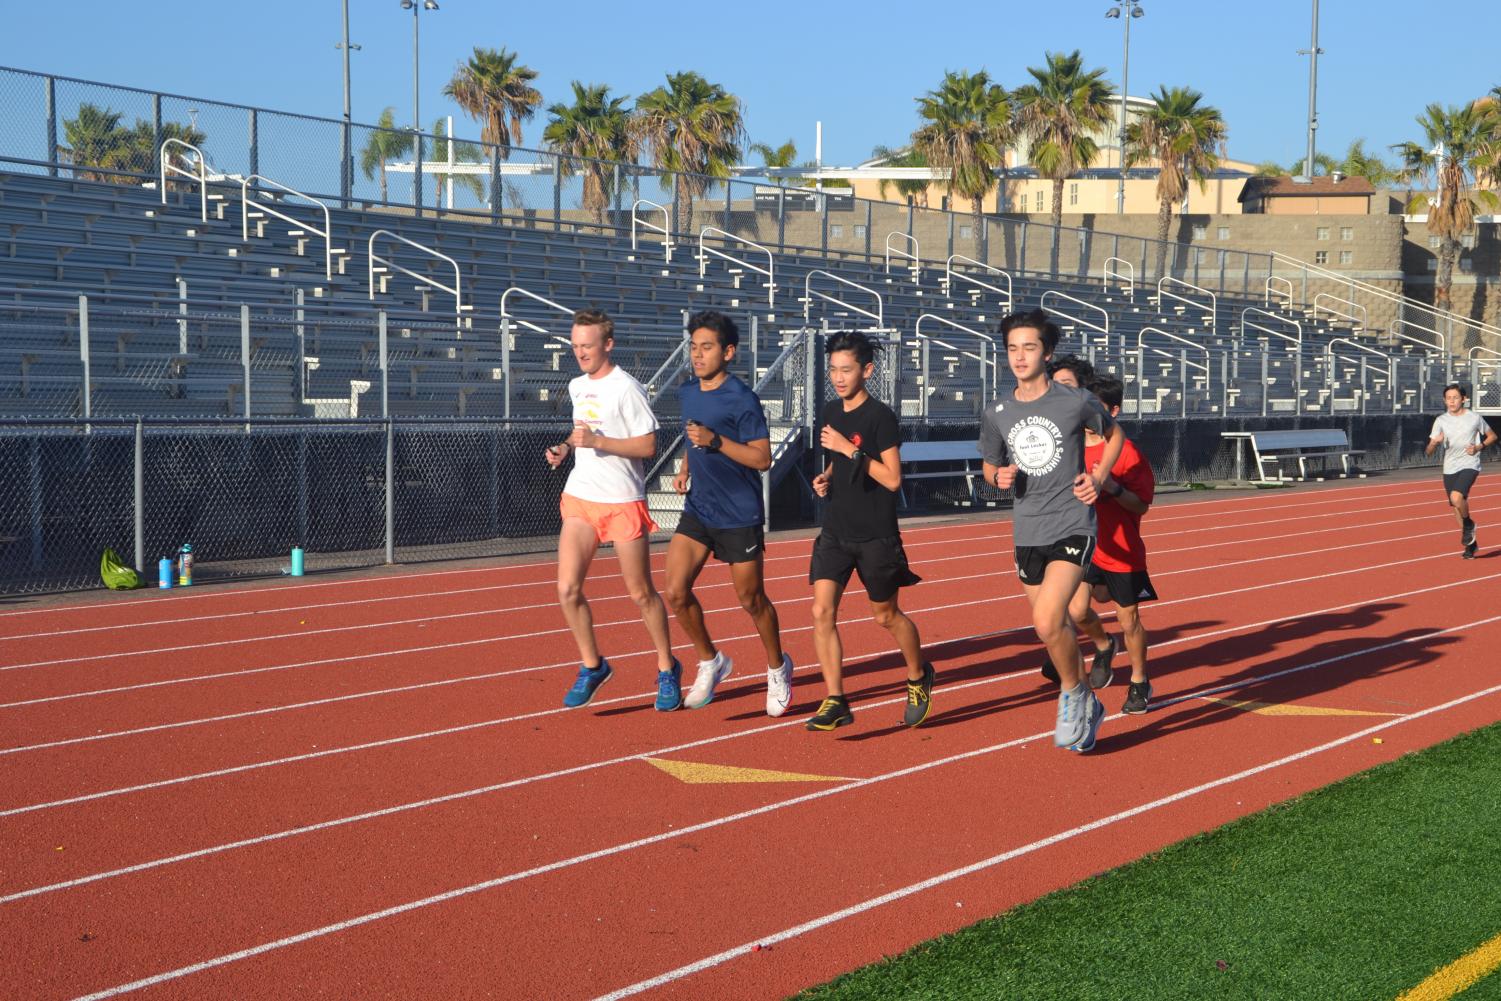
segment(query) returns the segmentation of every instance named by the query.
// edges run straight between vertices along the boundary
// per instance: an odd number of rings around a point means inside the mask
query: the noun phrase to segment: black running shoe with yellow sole
[[[904,712],[903,723],[909,727],[916,727],[925,721],[931,709],[931,693],[935,682],[936,672],[930,663],[924,662],[922,666],[922,675],[919,681],[908,681],[906,706]]]
[[[829,731],[853,723],[853,715],[844,696],[831,696],[823,700],[816,714],[808,720],[805,726],[808,731]]]

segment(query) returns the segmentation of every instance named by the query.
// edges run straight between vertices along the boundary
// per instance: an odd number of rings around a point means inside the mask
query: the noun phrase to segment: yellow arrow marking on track
[[[694,784],[773,783],[805,782],[846,782],[854,780],[843,777],[818,775],[691,762],[646,758],[650,764],[685,783]]]
[[[1270,703],[1258,701],[1215,698],[1209,698],[1208,701],[1249,712],[1272,716],[1339,716],[1384,717],[1397,715],[1389,713],[1277,703]]]

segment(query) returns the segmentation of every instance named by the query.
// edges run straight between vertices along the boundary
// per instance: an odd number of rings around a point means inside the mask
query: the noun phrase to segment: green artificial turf
[[[1501,932],[1501,723],[1413,754],[1218,829],[802,993],[802,999],[1180,999],[1392,999]],[[1501,998],[1501,972],[1493,973],[1459,996],[1465,1001]],[[974,878],[1006,879],[1004,864]]]

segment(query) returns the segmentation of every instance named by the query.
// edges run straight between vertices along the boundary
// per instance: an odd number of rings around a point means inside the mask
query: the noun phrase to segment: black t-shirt
[[[876,482],[866,471],[866,462],[878,460],[883,452],[900,443],[899,422],[892,409],[872,396],[848,413],[841,399],[836,398],[825,405],[820,420],[843,434],[869,458],[861,461],[858,468],[843,454],[825,451],[825,458],[832,458],[832,469],[826,507],[822,523],[825,532],[843,541],[859,542],[898,535],[897,494]]]

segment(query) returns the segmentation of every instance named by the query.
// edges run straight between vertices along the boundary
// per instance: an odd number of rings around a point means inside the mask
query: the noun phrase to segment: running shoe
[[[565,696],[564,703],[565,708],[577,708],[589,704],[600,686],[610,679],[613,672],[607,661],[602,657],[598,668],[591,669],[581,664],[576,681]]]
[[[683,701],[688,708],[697,709],[708,705],[713,700],[717,685],[732,674],[732,660],[722,651],[718,651],[713,659],[699,662],[696,677]]]
[[[1118,649],[1114,636],[1107,636],[1108,644],[1104,650],[1097,650],[1094,655],[1089,673],[1088,683],[1091,689],[1100,689],[1108,686],[1113,679],[1112,660]]]
[[[1143,714],[1147,712],[1152,693],[1152,688],[1149,681],[1130,682],[1127,695],[1121,711],[1127,714]]]
[[[1463,549],[1463,558],[1467,560],[1471,560],[1475,559],[1478,551],[1478,542],[1471,542]]]
[[[1094,697],[1086,685],[1082,684],[1075,689],[1060,692],[1055,730],[1055,745],[1059,747],[1071,747],[1083,739],[1086,734],[1087,724],[1086,710],[1090,708],[1089,702]]]
[[[925,721],[931,709],[931,694],[936,678],[935,670],[930,663],[924,662],[922,666],[922,675],[919,681],[914,682],[909,680],[907,684],[907,697],[903,720],[904,724],[909,727],[916,727]]]
[[[1476,543],[1475,523],[1472,519],[1466,518],[1462,524],[1462,545],[1468,547]]]
[[[785,713],[790,706],[791,692],[790,688],[794,667],[790,655],[784,653],[780,667],[767,669],[767,678],[766,711],[769,717],[779,717]]]
[[[684,702],[680,683],[682,670],[680,662],[674,657],[670,670],[658,672],[657,691],[655,705],[656,711],[669,712],[678,709]]]
[[[1057,670],[1050,657],[1045,654],[1045,658],[1041,670],[1041,674],[1045,679],[1054,684],[1060,684],[1061,680]]]
[[[853,722],[853,715],[844,696],[831,696],[824,699],[817,713],[806,722],[806,729],[812,731],[830,731]]]
[[[1084,736],[1069,748],[1074,751],[1082,753],[1092,750],[1095,746],[1099,727],[1105,715],[1105,711],[1102,701],[1091,691],[1080,697],[1083,701]]]

